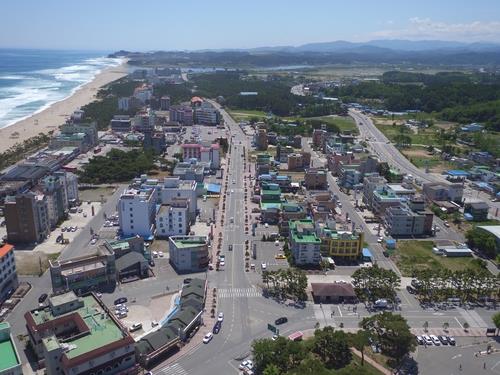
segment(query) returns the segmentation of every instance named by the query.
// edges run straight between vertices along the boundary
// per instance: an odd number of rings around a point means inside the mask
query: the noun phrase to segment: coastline
[[[42,133],[47,133],[56,129],[64,123],[66,118],[70,116],[73,111],[95,100],[96,95],[100,88],[126,75],[127,73],[127,60],[120,65],[105,69],[96,75],[93,80],[83,85],[79,88],[70,96],[49,106],[43,110],[13,124],[0,129],[0,152],[3,152],[16,144]],[[18,132],[18,136],[13,135]]]

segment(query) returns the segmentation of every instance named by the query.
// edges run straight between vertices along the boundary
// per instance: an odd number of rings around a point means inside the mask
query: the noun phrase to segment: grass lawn
[[[410,137],[413,145],[436,145],[437,141],[435,135],[438,130],[435,128],[419,129],[417,133],[412,130],[406,128],[403,134]],[[375,118],[375,124],[379,130],[383,132],[385,136],[389,138],[393,143],[400,132],[400,127],[405,125],[392,125],[392,121],[390,124],[386,122],[381,122]]]
[[[378,375],[382,374],[381,372],[366,361],[367,356],[365,352],[365,361],[363,366],[361,366],[361,358],[360,358],[353,354],[352,360],[350,364],[342,369],[337,371],[333,370],[330,372],[333,374],[353,374],[374,375]]]
[[[230,109],[226,108],[226,110],[235,121],[247,121],[251,119],[253,117],[257,117],[261,119],[265,118],[267,115],[265,112],[261,111],[254,110],[250,110]]]
[[[457,270],[463,270],[468,268],[479,271],[481,268],[474,262],[472,257],[463,257],[451,258],[439,256],[432,253],[433,241],[397,241],[397,248],[391,257],[395,260],[397,265],[403,276],[411,277],[413,270],[431,269],[436,270],[446,268],[454,271]]]

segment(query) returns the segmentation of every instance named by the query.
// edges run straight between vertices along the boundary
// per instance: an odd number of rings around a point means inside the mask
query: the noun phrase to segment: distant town
[[[425,375],[443,350],[459,350],[465,366],[492,367],[499,349],[494,337],[500,328],[498,308],[500,284],[500,160],[497,149],[481,147],[499,141],[494,126],[480,121],[458,121],[432,116],[420,109],[383,108],[361,91],[378,79],[312,79],[290,72],[254,76],[237,68],[197,73],[170,67],[135,68],[125,77],[102,88],[96,102],[76,110],[35,150],[27,149],[0,173],[0,265],[0,374],[247,374],[297,374],[313,360],[320,369],[343,369],[355,374],[411,373],[418,366]],[[286,353],[286,362],[275,353]]]

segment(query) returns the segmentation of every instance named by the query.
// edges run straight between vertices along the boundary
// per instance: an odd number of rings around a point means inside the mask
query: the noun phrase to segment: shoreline
[[[93,80],[80,86],[68,97],[52,104],[44,109],[10,125],[0,128],[0,152],[3,152],[15,145],[16,143],[20,143],[41,133],[46,133],[57,130],[74,111],[96,99],[96,95],[100,88],[110,83],[127,75],[127,61],[117,66],[104,69],[95,76]],[[18,133],[17,137],[14,133]]]

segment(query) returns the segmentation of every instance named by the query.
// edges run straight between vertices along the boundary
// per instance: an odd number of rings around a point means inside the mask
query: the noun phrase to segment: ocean
[[[99,52],[90,52],[43,50],[0,49],[0,128],[8,126],[18,121],[28,117],[45,109],[55,102],[60,101],[70,96],[81,86],[91,81],[101,70],[120,64],[121,60],[104,57],[107,53]]]

